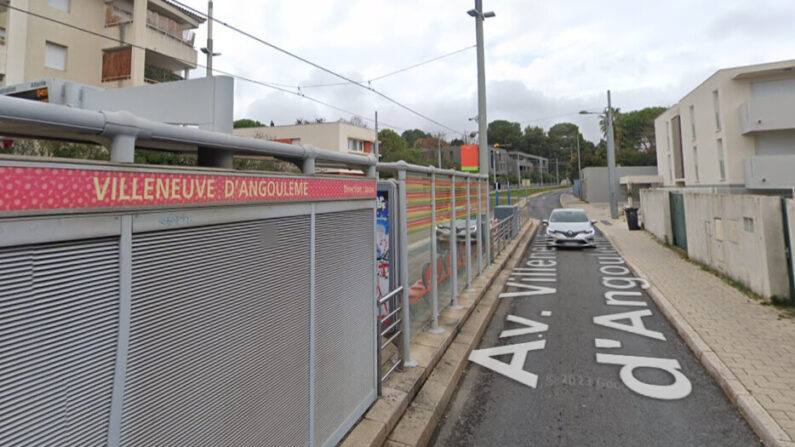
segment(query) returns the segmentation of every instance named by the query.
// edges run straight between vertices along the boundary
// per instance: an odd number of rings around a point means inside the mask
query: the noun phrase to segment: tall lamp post
[[[607,109],[606,113],[607,125],[607,152],[608,174],[609,201],[610,205],[610,214],[612,219],[618,218],[616,169],[615,162],[615,147],[611,98],[610,89],[607,92]],[[583,110],[578,113],[585,115],[591,114],[596,115],[601,115],[601,113],[595,112],[591,112]]]
[[[485,210],[486,214],[486,219],[490,221],[490,196],[488,190],[488,167],[489,159],[487,135],[487,126],[486,101],[484,47],[483,24],[484,18],[490,18],[495,16],[494,12],[483,12],[482,4],[482,0],[475,0],[475,8],[466,12],[467,14],[475,18],[476,22],[477,65],[478,77],[478,121],[479,143],[479,161],[480,173],[486,175],[486,185],[487,185]],[[491,264],[491,251],[489,234],[491,225],[489,221],[487,233],[487,237],[484,237],[485,241],[485,248],[487,263]]]

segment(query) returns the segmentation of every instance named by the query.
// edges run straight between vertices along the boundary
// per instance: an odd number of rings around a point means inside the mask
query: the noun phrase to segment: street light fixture
[[[616,219],[618,215],[616,184],[617,185],[615,159],[615,147],[611,98],[610,89],[607,92],[607,151],[608,179],[610,210],[611,218]],[[578,113],[585,115],[601,115],[600,113],[583,110]]]

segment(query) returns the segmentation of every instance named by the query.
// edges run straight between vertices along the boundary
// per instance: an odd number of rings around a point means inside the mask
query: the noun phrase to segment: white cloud
[[[485,10],[494,10],[497,15],[485,22],[489,120],[503,119],[547,127],[566,120],[581,124],[587,139],[600,138],[595,118],[575,114],[580,109],[602,109],[605,104],[605,90],[612,89],[615,106],[625,110],[674,103],[718,68],[793,58],[795,42],[791,37],[791,24],[795,18],[795,4],[786,0],[725,0],[646,2],[623,0],[591,1],[585,0],[485,0]],[[471,1],[370,0],[276,1],[237,0],[215,3],[215,16],[286,49],[357,80],[374,77],[475,43],[473,19],[465,13],[474,5]],[[456,130],[469,132],[477,126],[466,119],[477,114],[475,49],[374,83],[373,87]],[[259,80],[295,86],[339,81],[332,76],[216,24],[214,37],[216,50],[224,53],[213,63],[218,69]],[[246,117],[289,124],[299,117],[336,119],[348,115],[296,96],[243,82],[236,82],[235,118]],[[304,90],[306,94],[370,118],[377,108],[382,121],[405,128],[417,127],[436,132],[440,128],[360,88],[348,86]],[[205,0],[182,0],[199,10],[206,8]],[[206,38],[204,26],[198,32],[197,43]]]

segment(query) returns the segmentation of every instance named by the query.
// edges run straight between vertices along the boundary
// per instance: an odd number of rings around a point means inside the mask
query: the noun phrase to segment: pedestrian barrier
[[[12,445],[295,445],[328,446],[336,444],[375,400],[378,384],[377,335],[390,329],[376,324],[375,157],[344,154],[151,122],[126,113],[94,112],[0,96],[0,135],[99,142],[109,146],[111,163],[0,156],[0,371],[0,443]],[[131,164],[136,148],[184,149],[270,156],[299,165],[301,175],[268,174],[201,167],[182,168]],[[358,178],[316,174],[316,165],[357,169],[365,173]]]

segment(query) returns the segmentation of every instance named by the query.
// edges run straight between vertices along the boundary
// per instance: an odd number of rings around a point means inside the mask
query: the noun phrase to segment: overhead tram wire
[[[447,126],[409,107],[371,87],[329,69],[269,42],[235,26],[218,19],[214,16],[211,18],[204,13],[177,0],[170,0],[174,3],[207,19],[220,24],[234,31],[271,48],[305,63],[334,76],[372,92],[403,109],[456,134],[466,133]]]
[[[267,87],[279,91],[300,97],[330,108],[359,118],[369,122],[374,122],[376,121],[361,114],[350,111],[304,94],[280,86],[293,87],[288,85],[255,80],[233,73],[213,68],[214,72],[229,76],[235,79]],[[83,32],[101,38],[113,41],[118,43],[147,51],[155,51],[150,48],[105,35],[97,32],[29,11],[7,4],[7,8]],[[194,64],[199,68],[207,68],[205,65],[175,57],[172,58],[188,65]],[[406,129],[379,120],[379,126],[383,126],[403,131]]]
[[[399,69],[383,75],[378,76],[368,80],[360,81],[360,83],[368,83],[386,78],[418,67],[424,65],[455,55],[470,49],[475,48],[475,44],[452,52],[441,55],[434,58]],[[336,83],[316,84],[299,86],[302,88],[308,88],[323,87],[349,85],[349,82],[338,82]]]

